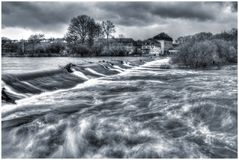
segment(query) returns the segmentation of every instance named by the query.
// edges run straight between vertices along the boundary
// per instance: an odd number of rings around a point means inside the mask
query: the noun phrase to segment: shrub
[[[46,48],[42,46],[37,46],[35,50],[35,54],[44,53],[46,52]]]
[[[91,55],[100,56],[102,54],[103,50],[103,46],[101,45],[94,45],[91,49]]]
[[[231,46],[230,45],[228,52],[228,60],[227,58],[228,62],[234,63],[237,63],[237,49]]]
[[[49,53],[61,53],[65,48],[64,44],[60,43],[50,43],[52,44],[48,44],[50,45],[46,47],[46,52]]]
[[[121,46],[113,46],[115,47],[111,47],[108,49],[105,47],[103,50],[102,55],[107,56],[126,56],[130,53],[129,52],[125,47]]]
[[[207,67],[213,65],[220,65],[230,63],[236,63],[237,61],[237,52],[235,47],[234,47],[232,42],[230,42],[222,40],[207,40],[203,41],[195,42],[190,42],[183,44],[178,48],[179,52],[172,58],[172,62],[175,63],[181,64],[186,66],[194,68]]]
[[[9,42],[7,43],[3,43],[2,46],[2,52],[17,52],[19,47],[18,48],[18,44],[17,43],[13,43]]]
[[[73,45],[73,43],[70,47],[71,51],[70,49],[70,53],[76,56],[83,56],[81,57],[85,56],[89,56],[90,54],[90,50],[86,45],[78,44]]]
[[[232,63],[236,63],[237,61],[237,49],[235,43],[232,41],[228,41],[216,39],[217,40],[213,40],[213,42],[217,45],[219,58],[225,63],[227,62]]]

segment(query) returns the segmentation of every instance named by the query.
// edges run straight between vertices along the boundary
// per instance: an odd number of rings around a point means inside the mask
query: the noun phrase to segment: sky
[[[180,36],[190,35],[201,32],[208,32],[217,33],[229,30],[233,28],[237,28],[237,2],[172,2],[174,1],[166,2],[121,2],[110,1],[104,2],[75,2],[62,1],[58,2],[32,2],[5,2],[2,3],[2,36],[12,39],[27,39],[32,34],[43,33],[47,39],[51,37],[62,38],[66,33],[71,19],[79,15],[87,15],[95,19],[96,22],[100,22],[106,20],[112,21],[116,27],[115,37],[117,37],[121,34],[125,37],[129,37],[138,40],[138,39],[142,40],[150,38],[162,32],[168,33],[174,40]]]

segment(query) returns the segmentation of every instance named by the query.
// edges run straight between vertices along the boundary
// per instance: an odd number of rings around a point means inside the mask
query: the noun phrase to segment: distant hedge
[[[104,48],[104,49],[101,54],[105,56],[127,56],[129,54],[129,50],[128,52],[127,49],[123,46],[115,46],[113,47],[108,48],[110,49]]]
[[[216,39],[212,40],[208,40],[195,42],[188,42],[184,44],[180,45],[178,49],[179,51],[177,54],[172,57],[172,62],[193,68],[201,68],[210,66],[215,65],[222,65],[232,63],[237,63],[237,46],[236,42],[232,41],[228,41]]]

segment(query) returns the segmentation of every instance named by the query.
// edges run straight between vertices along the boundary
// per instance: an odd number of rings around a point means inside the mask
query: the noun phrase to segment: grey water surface
[[[114,65],[106,64],[98,65],[98,61],[104,59],[56,58],[2,58],[3,84],[19,97],[14,104],[2,104],[2,158],[9,158],[136,158],[237,158],[237,69],[236,65],[225,66],[220,69],[197,70],[189,69],[180,69],[173,67],[169,69],[161,69],[161,65],[169,63],[170,58],[159,58],[143,64],[135,64],[133,57],[126,63]],[[33,72],[43,70],[53,70],[70,62],[80,65],[72,73],[58,72],[53,75],[48,74],[41,77],[37,74],[18,77],[14,74],[20,74],[24,72]],[[91,62],[96,65],[88,65],[82,69],[81,64]],[[119,57],[114,59],[127,60]]]

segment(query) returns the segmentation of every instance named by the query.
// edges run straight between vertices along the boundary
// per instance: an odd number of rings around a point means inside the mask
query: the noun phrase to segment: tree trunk
[[[109,45],[108,38],[108,34],[107,36],[107,48],[109,51]]]
[[[82,37],[82,44],[86,43],[85,42],[85,37]]]

